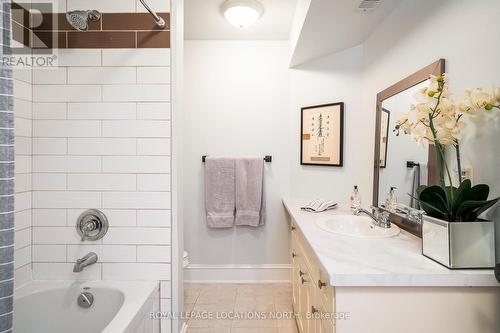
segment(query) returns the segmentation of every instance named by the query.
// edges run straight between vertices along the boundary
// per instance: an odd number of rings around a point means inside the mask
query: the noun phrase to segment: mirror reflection
[[[428,151],[429,149],[427,145],[419,145],[414,142],[411,136],[405,135],[401,135],[397,136],[394,130],[397,120],[405,113],[407,113],[411,105],[414,101],[414,96],[418,90],[428,85],[428,79],[389,98],[382,101],[381,119],[380,128],[380,141],[379,198],[379,206],[383,206],[389,210],[395,211],[396,205],[403,207],[420,208],[418,202],[414,199],[417,188],[421,185],[427,185],[428,173]]]

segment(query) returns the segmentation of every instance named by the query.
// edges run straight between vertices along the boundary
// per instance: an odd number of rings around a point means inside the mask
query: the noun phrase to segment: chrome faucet
[[[91,252],[86,255],[80,259],[77,259],[73,269],[73,272],[81,272],[86,267],[96,263],[98,259],[97,253]]]
[[[374,207],[372,207],[373,213],[370,212],[364,209],[359,207],[354,211],[354,215],[359,215],[363,213],[364,214],[368,215],[373,221],[372,223],[379,227],[384,228],[389,228],[391,227],[391,223],[389,219],[390,215],[389,213],[385,211],[381,212],[378,208]]]

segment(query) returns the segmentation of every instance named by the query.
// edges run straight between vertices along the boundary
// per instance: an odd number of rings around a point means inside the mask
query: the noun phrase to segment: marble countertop
[[[493,269],[489,270],[450,270],[421,255],[421,240],[403,230],[397,237],[381,239],[363,239],[340,235],[324,231],[317,226],[315,222],[318,218],[327,216],[351,214],[349,209],[341,208],[321,213],[310,213],[301,211],[300,206],[306,201],[284,198],[283,202],[290,215],[296,223],[314,252],[319,262],[330,277],[330,285],[335,286],[449,286],[500,286],[495,277]]]

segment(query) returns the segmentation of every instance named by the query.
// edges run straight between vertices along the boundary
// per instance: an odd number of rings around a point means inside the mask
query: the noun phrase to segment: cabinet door
[[[301,333],[309,333],[308,325],[306,318],[308,309],[308,305],[309,293],[308,286],[310,283],[310,279],[307,273],[307,269],[301,258],[299,258],[299,268],[297,276],[299,276],[298,287],[298,306],[296,310],[298,317],[297,321],[299,329]]]

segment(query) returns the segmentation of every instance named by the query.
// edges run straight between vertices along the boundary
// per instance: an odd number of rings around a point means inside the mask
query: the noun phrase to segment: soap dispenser
[[[388,211],[395,212],[397,207],[397,201],[396,192],[395,194],[396,187],[391,187],[389,192],[385,201],[385,207]]]
[[[361,197],[357,185],[355,185],[352,193],[350,199],[351,208],[356,209],[361,207]]]

